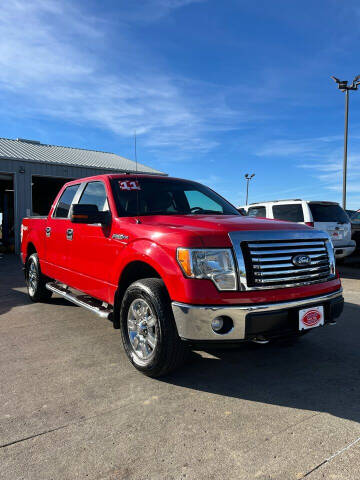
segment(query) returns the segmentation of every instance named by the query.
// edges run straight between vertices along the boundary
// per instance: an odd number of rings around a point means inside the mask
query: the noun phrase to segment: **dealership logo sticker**
[[[309,329],[323,325],[325,321],[324,312],[324,306],[317,306],[303,309],[299,311],[299,330]]]
[[[132,190],[141,190],[141,188],[139,182],[136,180],[128,180],[124,181],[120,181],[119,184],[121,190],[129,191]]]
[[[303,324],[307,326],[308,327],[312,327],[316,325],[320,321],[322,317],[319,311],[314,309],[315,310],[311,310],[306,313],[305,314],[302,319]]]

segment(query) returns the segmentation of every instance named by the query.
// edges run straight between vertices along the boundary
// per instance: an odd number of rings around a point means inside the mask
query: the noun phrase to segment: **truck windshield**
[[[144,178],[123,178],[112,179],[112,186],[119,216],[170,215],[193,215],[198,214],[235,215],[239,216],[240,214],[231,204],[207,187],[192,181]]]

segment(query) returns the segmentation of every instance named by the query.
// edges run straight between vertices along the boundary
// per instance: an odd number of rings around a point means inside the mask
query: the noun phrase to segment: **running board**
[[[95,299],[83,293],[76,295],[66,286],[62,284],[55,282],[50,282],[46,284],[46,288],[51,291],[61,296],[67,300],[77,305],[87,309],[94,313],[103,318],[109,318],[113,311],[112,307],[110,305],[106,306],[102,304],[105,303]]]

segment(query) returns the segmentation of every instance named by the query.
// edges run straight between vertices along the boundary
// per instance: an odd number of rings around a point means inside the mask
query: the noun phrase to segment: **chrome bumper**
[[[264,312],[279,311],[299,307],[305,307],[331,300],[342,296],[342,289],[332,293],[320,296],[292,301],[267,304],[239,306],[214,306],[192,305],[175,302],[172,302],[172,308],[179,336],[185,340],[204,341],[212,340],[216,341],[223,340],[245,340],[245,331],[246,317],[248,313],[253,312],[257,313]],[[219,334],[214,332],[211,327],[211,321],[217,316],[226,316],[232,319],[234,326],[232,330],[225,334]]]

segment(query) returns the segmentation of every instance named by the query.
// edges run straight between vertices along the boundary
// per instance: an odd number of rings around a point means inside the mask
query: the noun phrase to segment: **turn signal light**
[[[187,249],[182,248],[178,248],[177,253],[177,258],[185,274],[190,277],[192,276],[192,272],[190,256],[190,251]]]

